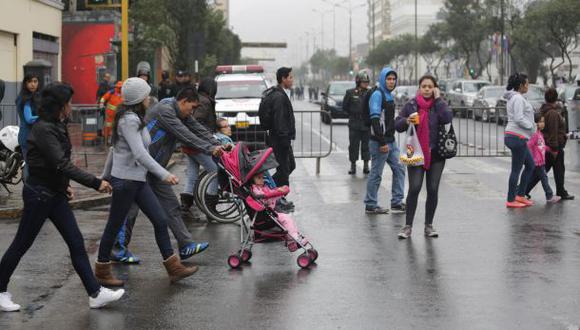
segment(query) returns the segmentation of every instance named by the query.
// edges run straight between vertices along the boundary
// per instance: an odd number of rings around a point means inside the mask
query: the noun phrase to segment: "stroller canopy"
[[[230,173],[243,185],[250,181],[254,175],[277,167],[278,165],[273,154],[272,148],[263,149],[250,152],[247,146],[243,142],[239,142],[232,151],[223,153],[221,159],[222,163],[227,171]]]

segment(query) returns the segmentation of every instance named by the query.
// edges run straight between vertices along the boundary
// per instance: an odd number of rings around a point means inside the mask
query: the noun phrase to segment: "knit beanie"
[[[121,94],[122,94],[123,104],[128,105],[135,105],[141,103],[144,99],[150,95],[151,88],[147,82],[140,78],[134,77],[126,80],[123,84]]]

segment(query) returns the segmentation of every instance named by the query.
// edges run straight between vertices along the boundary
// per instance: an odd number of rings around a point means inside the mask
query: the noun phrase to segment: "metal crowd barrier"
[[[320,160],[330,155],[333,147],[332,136],[332,125],[323,125],[322,119],[323,117],[331,122],[330,113],[317,110],[303,111],[294,109],[296,133],[296,138],[292,143],[295,158],[314,158],[317,160],[316,165],[316,173],[320,173]],[[217,113],[218,117],[226,118],[232,129],[232,138],[235,142],[242,141],[248,144],[250,148],[257,149],[265,148],[268,144],[268,139],[266,131],[260,126],[257,112],[230,112],[228,113]]]
[[[458,144],[458,157],[507,157],[511,155],[509,150],[504,144],[505,125],[507,122],[507,116],[505,107],[452,107],[451,109],[454,113],[453,125],[457,136]]]

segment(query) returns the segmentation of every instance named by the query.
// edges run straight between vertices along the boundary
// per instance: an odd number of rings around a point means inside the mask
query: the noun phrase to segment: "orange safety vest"
[[[104,94],[100,101],[101,105],[106,104],[106,108],[105,127],[112,127],[116,112],[118,106],[122,104],[123,100],[121,95],[120,90],[115,89]]]

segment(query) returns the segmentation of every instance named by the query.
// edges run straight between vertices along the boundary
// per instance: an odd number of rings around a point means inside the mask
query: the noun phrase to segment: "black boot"
[[[350,175],[355,175],[356,173],[356,162],[351,162],[351,168],[349,172],[347,173]]]
[[[181,210],[184,212],[188,212],[191,207],[192,207],[194,200],[194,199],[193,195],[185,193],[181,193],[183,194],[180,194],[181,204]]]
[[[369,174],[370,172],[368,164],[368,160],[366,160],[364,161],[363,172],[365,174]]]

